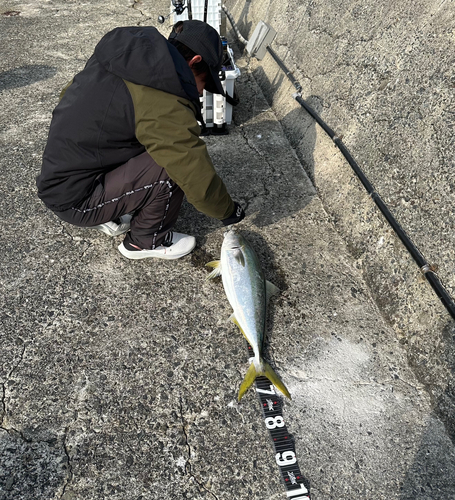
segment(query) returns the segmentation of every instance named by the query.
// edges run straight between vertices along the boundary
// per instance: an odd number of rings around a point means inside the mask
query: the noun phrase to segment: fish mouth
[[[228,229],[224,234],[224,240],[223,245],[226,250],[241,250],[243,247],[243,243],[241,239],[240,233],[237,232],[233,229]]]
[[[237,232],[237,228],[233,227],[229,227],[225,230],[224,235],[225,238],[228,234],[232,233],[236,233]]]

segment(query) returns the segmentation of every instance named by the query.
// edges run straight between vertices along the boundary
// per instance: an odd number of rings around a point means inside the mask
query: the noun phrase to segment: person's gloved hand
[[[244,219],[245,215],[245,213],[243,209],[238,202],[234,202],[235,205],[234,210],[230,217],[227,218],[222,220],[223,225],[226,226],[237,223]]]

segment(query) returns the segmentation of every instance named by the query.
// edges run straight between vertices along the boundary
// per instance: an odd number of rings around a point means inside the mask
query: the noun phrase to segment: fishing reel
[[[187,7],[188,6],[183,4],[185,4],[185,0],[172,0],[172,5],[174,6],[174,10],[170,12],[167,16],[162,16],[161,14],[158,18],[158,23],[163,24],[167,18],[169,18],[172,14],[181,15]]]

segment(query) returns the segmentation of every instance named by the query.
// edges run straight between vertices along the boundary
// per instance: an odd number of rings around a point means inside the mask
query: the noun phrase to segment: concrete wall
[[[277,2],[270,0],[230,0],[225,3],[247,40],[260,20],[267,22],[278,32],[272,46],[302,85],[302,96],[338,134],[403,227],[429,262],[438,264],[440,276],[451,294],[455,292],[455,244],[454,223],[455,181],[454,160],[455,77],[454,73],[455,5],[453,1],[437,0],[395,1],[379,0],[284,0]],[[325,133],[292,98],[294,88],[268,53],[262,61],[250,59],[250,68],[278,117],[304,168],[314,183],[326,209],[337,229],[346,241],[383,315],[393,327],[401,343],[406,346],[410,363],[432,397],[436,412],[441,416],[451,437],[455,440],[455,334],[454,323],[408,253],[389,227],[339,151]]]

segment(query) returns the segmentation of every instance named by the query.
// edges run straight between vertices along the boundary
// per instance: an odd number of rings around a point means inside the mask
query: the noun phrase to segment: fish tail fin
[[[256,370],[254,363],[255,362],[251,362],[243,381],[240,387],[238,397],[238,403],[246,392],[251,386],[256,378],[260,375]]]
[[[273,369],[266,361],[263,361],[264,369],[264,374],[270,381],[275,386],[284,394],[287,398],[292,399],[290,394],[279,376]]]
[[[239,403],[243,396],[253,383],[258,376],[264,376],[268,378],[272,384],[278,388],[287,398],[292,399],[289,392],[280,378],[270,365],[270,364],[263,360],[261,360],[262,369],[258,371],[255,366],[254,362],[251,362],[244,379],[240,387],[238,397]]]

